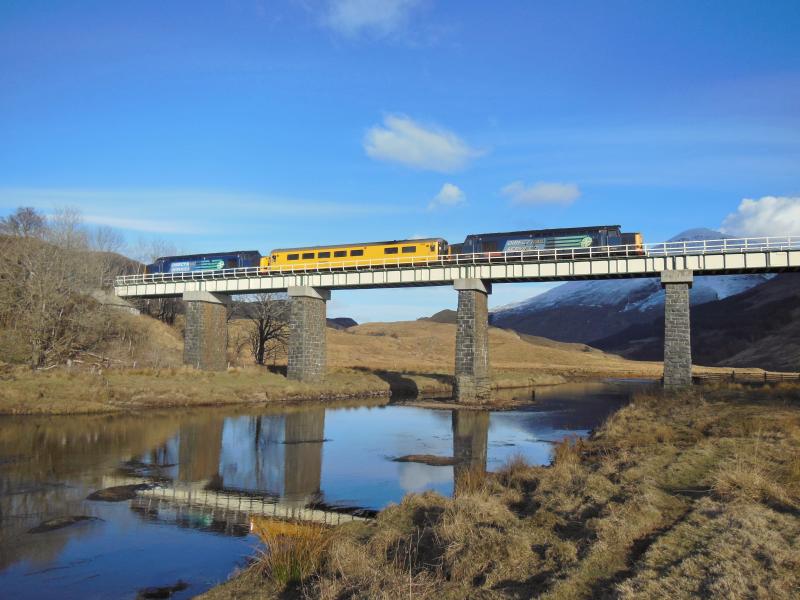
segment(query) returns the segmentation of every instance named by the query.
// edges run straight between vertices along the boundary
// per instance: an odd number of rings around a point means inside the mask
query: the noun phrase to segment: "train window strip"
[[[416,246],[404,246],[406,247],[402,247],[402,253],[414,253],[418,250]]]

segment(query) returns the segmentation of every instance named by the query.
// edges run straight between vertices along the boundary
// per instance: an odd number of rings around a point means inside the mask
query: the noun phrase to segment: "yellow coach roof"
[[[273,249],[270,254],[277,252],[284,252],[309,250],[320,250],[340,248],[347,248],[365,246],[404,244],[437,242],[447,242],[442,238],[421,238],[423,239],[403,240],[394,240],[378,242],[358,243],[331,245],[307,246],[291,248],[283,248]]]

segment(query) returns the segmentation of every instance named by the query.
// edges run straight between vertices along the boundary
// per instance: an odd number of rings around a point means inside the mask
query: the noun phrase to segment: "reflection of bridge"
[[[246,526],[253,515],[333,525],[370,518],[374,511],[323,504],[321,488],[325,408],[314,407],[280,415],[248,416],[189,421],[180,427],[178,437],[170,442],[171,447],[159,452],[157,463],[137,466],[137,473],[103,476],[102,487],[148,485],[138,491],[131,507],[146,514],[157,514],[162,510],[176,511],[178,521],[205,522],[201,517],[210,519],[209,523],[225,524],[226,528]],[[457,484],[463,472],[486,470],[489,422],[488,411],[452,410],[454,476]],[[165,477],[168,470],[174,468],[174,477]]]
[[[215,415],[205,419],[190,419],[179,427],[178,436],[150,455],[151,463],[136,465],[137,474],[108,476],[104,481],[104,486],[133,485],[152,482],[152,488],[139,490],[137,501],[169,505],[175,508],[189,507],[226,514],[244,514],[329,523],[336,523],[362,518],[356,510],[354,515],[336,508],[324,508],[319,505],[324,437],[325,407],[310,407],[306,409],[286,413],[222,418]],[[174,467],[174,477],[164,477]]]
[[[373,260],[323,265],[296,265],[289,269],[262,272],[258,267],[207,272],[121,276],[115,280],[115,294],[128,298],[143,298],[181,296],[186,301],[185,362],[199,368],[222,370],[226,367],[227,326],[226,317],[231,294],[287,291],[291,299],[291,327],[288,358],[288,377],[304,381],[318,381],[325,376],[325,302],[330,299],[331,290],[392,287],[452,285],[459,291],[455,367],[455,396],[466,403],[489,395],[488,320],[487,299],[492,283],[647,277],[660,276],[666,295],[664,385],[678,386],[691,384],[691,354],[689,320],[689,291],[694,275],[800,271],[800,237],[773,237],[651,244],[643,246],[622,246],[461,255],[403,265],[398,259]]]
[[[263,516],[335,525],[341,523],[365,519],[366,517],[346,512],[310,507],[303,503],[287,501],[266,495],[250,494],[235,491],[208,489],[209,482],[178,483],[155,482],[152,488],[137,491],[137,506],[141,508],[159,508],[163,507],[196,509],[222,520],[240,522],[243,516]],[[128,476],[110,475],[103,478],[104,487],[131,485],[137,485],[148,482],[145,478]]]

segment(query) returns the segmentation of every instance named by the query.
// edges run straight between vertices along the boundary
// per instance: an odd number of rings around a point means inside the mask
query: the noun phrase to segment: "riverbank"
[[[64,369],[34,372],[22,367],[5,367],[0,374],[0,414],[12,415],[108,413],[182,407],[240,405],[261,405],[285,402],[326,401],[378,397],[401,397],[450,396],[452,392],[452,376],[446,374],[397,372],[362,369],[330,369],[325,382],[317,384],[304,384],[288,380],[284,375],[261,368],[230,369],[225,372],[203,372],[187,368],[173,369],[111,369],[100,372]],[[563,383],[565,379],[559,375],[512,372],[499,372],[492,377],[493,389],[504,389]]]
[[[471,472],[459,480],[455,499],[431,493],[410,495],[381,512],[373,524],[352,524],[329,531],[310,556],[300,541],[284,540],[279,564],[262,559],[249,570],[203,596],[207,600],[230,598],[389,598],[540,597],[544,598],[733,597],[796,598],[800,587],[800,389],[796,384],[751,388],[736,386],[697,389],[676,394],[640,393],[630,405],[617,412],[587,440],[559,443],[552,467],[532,467],[517,459],[490,476]],[[294,543],[305,553],[299,563],[289,549]]]

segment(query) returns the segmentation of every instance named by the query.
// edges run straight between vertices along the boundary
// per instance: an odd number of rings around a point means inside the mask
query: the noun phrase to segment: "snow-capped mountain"
[[[664,295],[658,278],[636,279],[584,281],[568,282],[527,300],[495,309],[491,317],[493,325],[562,341],[589,343],[614,334],[634,324],[650,320],[662,311]],[[690,293],[690,302],[694,305],[720,300],[742,293],[769,280],[773,275],[730,275],[697,277]],[[731,237],[711,229],[697,228],[682,232],[668,241],[699,241]]]

